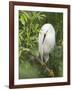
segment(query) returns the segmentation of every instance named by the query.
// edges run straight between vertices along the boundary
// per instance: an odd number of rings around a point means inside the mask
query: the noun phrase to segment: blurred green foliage
[[[19,77],[20,79],[29,78],[34,78],[49,77],[48,74],[48,73],[45,69],[45,68],[40,65],[35,59],[34,56],[36,56],[37,57],[39,53],[38,52],[38,38],[39,32],[41,28],[42,25],[46,23],[50,23],[54,26],[56,34],[56,43],[55,48],[51,54],[50,53],[50,58],[47,64],[49,68],[53,69],[55,76],[56,77],[62,77],[63,75],[63,44],[62,46],[63,40],[63,13],[58,13],[46,12],[42,12],[26,11],[20,10],[19,13]]]

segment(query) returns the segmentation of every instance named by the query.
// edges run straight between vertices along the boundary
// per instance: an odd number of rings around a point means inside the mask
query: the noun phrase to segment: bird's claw
[[[54,77],[54,73],[53,70],[50,70],[48,74],[48,76]]]

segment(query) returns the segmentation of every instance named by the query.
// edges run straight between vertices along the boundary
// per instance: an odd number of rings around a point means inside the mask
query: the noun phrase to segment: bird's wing
[[[55,43],[55,35],[51,33],[52,34],[47,34],[45,40],[44,39],[44,44],[43,44],[44,46],[43,49],[44,47],[43,51],[47,53],[48,52],[49,53],[53,50]]]
[[[39,46],[39,52],[42,56],[43,54],[43,43],[42,45],[44,35],[41,33],[39,33],[39,40],[38,38]]]

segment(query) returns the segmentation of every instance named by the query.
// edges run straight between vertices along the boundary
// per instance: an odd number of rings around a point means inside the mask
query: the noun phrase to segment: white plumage
[[[46,64],[49,59],[49,52],[50,54],[53,49],[54,49],[55,43],[55,32],[54,28],[51,24],[47,23],[48,24],[44,24],[41,28],[41,29],[39,33],[39,40],[38,38],[39,42],[38,40],[39,46],[39,52],[42,64],[44,61]]]

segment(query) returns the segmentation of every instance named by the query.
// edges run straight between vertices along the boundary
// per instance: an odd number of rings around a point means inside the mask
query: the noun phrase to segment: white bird
[[[39,37],[38,41],[39,47],[39,52],[40,58],[42,63],[47,63],[47,62],[49,59],[49,52],[50,54],[53,49],[54,49],[55,43],[55,30],[52,24],[46,23],[48,24],[44,24],[41,28],[41,29],[39,33]]]

